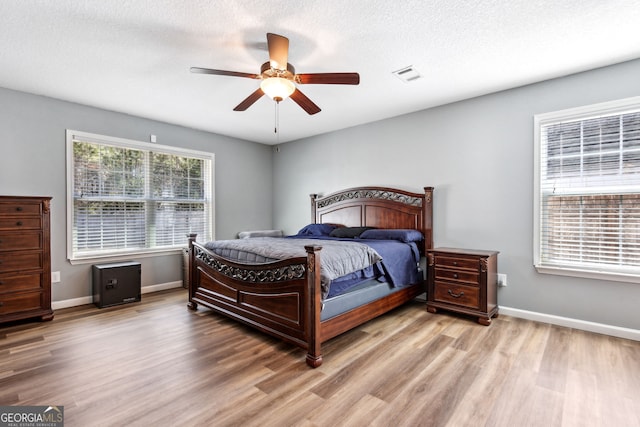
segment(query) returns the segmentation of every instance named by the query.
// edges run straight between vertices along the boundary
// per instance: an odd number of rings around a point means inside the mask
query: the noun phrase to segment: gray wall
[[[608,67],[298,141],[280,145],[275,152],[272,147],[75,104],[0,88],[0,195],[52,195],[52,270],[61,272],[62,282],[53,285],[53,301],[90,296],[90,264],[72,265],[66,260],[66,201],[65,128],[143,141],[156,134],[159,143],[216,153],[216,238],[233,238],[240,229],[280,228],[291,234],[310,221],[309,193],[327,193],[350,186],[381,185],[420,191],[423,186],[435,186],[434,240],[436,245],[500,250],[499,270],[508,275],[508,287],[499,289],[499,301],[502,306],[624,327],[639,329],[640,285],[538,274],[532,266],[533,156],[533,114],[640,95],[640,60]],[[180,256],[161,256],[138,259],[143,265],[143,286],[181,281]]]
[[[434,245],[499,250],[499,271],[508,275],[508,287],[499,289],[499,304],[508,307],[640,330],[640,284],[633,284],[539,274],[533,267],[533,114],[568,108],[640,95],[640,59],[613,66],[519,88],[281,145],[274,154],[275,226],[291,234],[310,221],[308,197],[310,193],[327,193],[343,188],[364,185],[382,185],[421,191],[423,186],[434,186]]]
[[[155,134],[159,144],[176,146],[215,153],[215,230],[217,238],[233,238],[240,230],[272,228],[272,147],[222,136],[53,99],[0,88],[0,195],[25,195],[52,196],[52,270],[61,272],[61,282],[52,285],[53,302],[91,296],[91,264],[71,265],[66,259],[66,191],[65,130],[70,129],[148,142],[151,134]],[[133,259],[142,263],[142,286],[174,282],[182,279],[181,255],[169,255],[146,258]]]

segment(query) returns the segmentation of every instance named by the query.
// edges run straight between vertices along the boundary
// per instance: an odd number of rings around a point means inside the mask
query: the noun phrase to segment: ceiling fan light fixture
[[[261,82],[260,87],[265,94],[277,102],[279,102],[289,97],[296,89],[295,84],[290,80],[280,77],[270,77],[265,79]]]

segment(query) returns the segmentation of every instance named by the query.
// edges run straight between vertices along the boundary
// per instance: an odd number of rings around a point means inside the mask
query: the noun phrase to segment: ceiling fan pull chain
[[[276,142],[279,143],[279,102],[275,102],[275,118],[274,116],[275,123],[274,128],[274,132],[276,135]]]

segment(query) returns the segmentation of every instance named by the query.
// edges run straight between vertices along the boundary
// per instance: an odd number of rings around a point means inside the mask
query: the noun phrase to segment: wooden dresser
[[[428,269],[427,292],[427,311],[434,313],[441,309],[477,316],[478,323],[489,326],[492,318],[498,316],[497,289],[497,251],[474,250],[451,248],[436,248],[427,252]]]
[[[51,271],[50,248],[50,197],[0,196],[0,323],[27,318],[38,318],[50,321],[53,317],[51,306]]]

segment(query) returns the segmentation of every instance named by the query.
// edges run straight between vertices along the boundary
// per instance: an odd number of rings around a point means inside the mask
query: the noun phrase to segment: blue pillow
[[[420,231],[412,229],[372,229],[363,232],[360,236],[361,239],[391,240],[398,240],[406,243],[423,241],[424,237]]]
[[[361,234],[367,230],[371,230],[371,227],[342,227],[334,229],[330,234],[331,237],[344,238],[356,238],[361,237]]]
[[[335,225],[325,224],[309,224],[300,230],[297,235],[325,236],[328,236],[333,230],[337,228]]]

